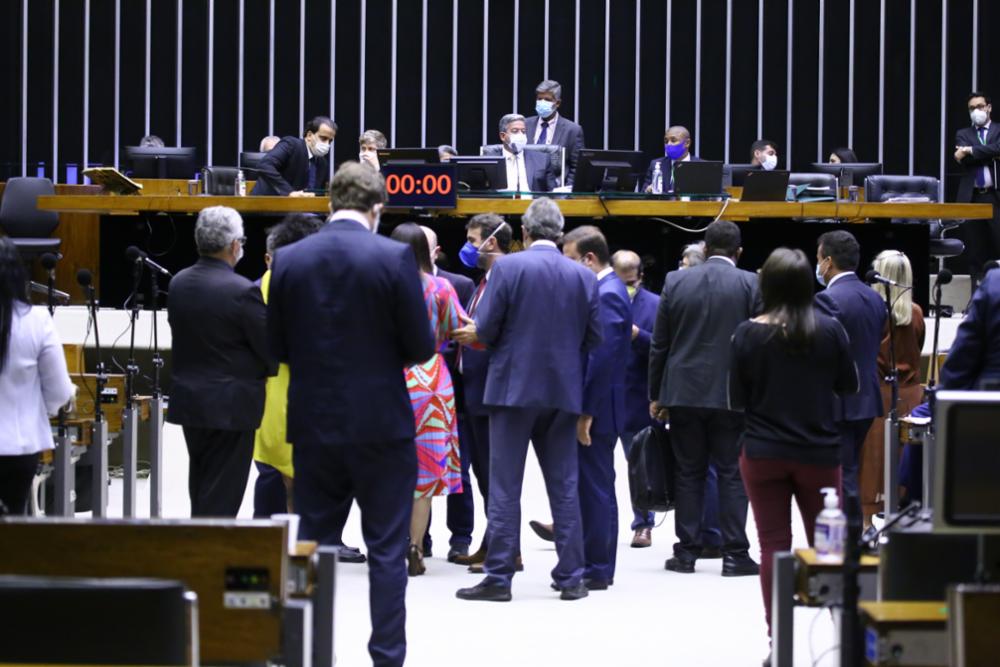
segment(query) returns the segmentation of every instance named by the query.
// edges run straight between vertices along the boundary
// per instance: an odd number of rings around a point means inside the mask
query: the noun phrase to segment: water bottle
[[[238,169],[236,177],[235,190],[236,196],[246,196],[246,181],[244,173],[242,169]]]
[[[663,194],[663,176],[661,168],[661,163],[657,162],[654,165],[654,170],[652,178],[652,194]]]
[[[828,487],[820,490],[824,495],[824,508],[817,517],[815,525],[814,544],[817,560],[822,563],[843,563],[846,529],[846,516],[839,506],[839,499],[835,488]]]

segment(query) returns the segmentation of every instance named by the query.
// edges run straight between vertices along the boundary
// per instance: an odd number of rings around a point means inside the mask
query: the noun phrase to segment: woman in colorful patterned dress
[[[437,338],[438,352],[425,362],[406,369],[406,381],[415,415],[418,474],[411,525],[408,558],[408,574],[413,577],[424,573],[422,543],[428,525],[432,497],[462,492],[461,474],[455,400],[452,379],[440,350],[447,340],[449,332],[461,326],[466,315],[451,284],[433,275],[429,247],[425,234],[416,223],[404,223],[393,230],[391,238],[411,246],[418,263],[429,320]]]

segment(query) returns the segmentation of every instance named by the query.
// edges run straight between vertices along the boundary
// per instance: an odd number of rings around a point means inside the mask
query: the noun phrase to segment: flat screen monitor
[[[744,183],[741,201],[771,202],[786,201],[787,196],[789,173],[785,171],[773,170],[774,171],[756,170],[748,173]]]
[[[573,192],[600,192],[605,191],[634,192],[641,176],[644,172],[644,156],[642,152],[634,151],[581,149],[578,155],[573,187]]]
[[[505,159],[502,155],[479,155],[453,156],[450,160],[450,164],[456,164],[456,176],[459,191],[470,192],[487,192],[500,190],[506,188],[507,182]]]
[[[723,172],[723,163],[716,161],[689,161],[674,163],[674,194],[678,196],[692,195],[697,196],[720,196],[722,192]]]
[[[936,393],[935,426],[935,444],[933,478],[933,523],[935,532],[1000,533],[1000,391],[955,391],[941,390]]]
[[[132,178],[151,178],[194,179],[198,170],[196,147],[149,147],[127,146],[125,150],[126,161],[131,167],[129,174]]]
[[[393,164],[417,164],[440,163],[440,158],[437,148],[388,148],[377,150],[377,156],[380,165]]]
[[[751,172],[762,171],[761,167],[744,163],[742,164],[729,164],[725,166],[724,172],[728,177],[728,181],[731,186],[738,187],[742,187],[746,179],[746,175]]]
[[[849,182],[849,185],[863,187],[865,180],[868,176],[883,174],[883,165],[880,163],[813,163],[812,168],[813,172],[832,174],[843,180],[839,182]]]

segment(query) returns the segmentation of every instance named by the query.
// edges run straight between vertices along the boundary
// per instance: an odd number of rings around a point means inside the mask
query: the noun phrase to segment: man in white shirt
[[[569,186],[573,185],[579,150],[584,147],[584,134],[581,126],[571,120],[560,115],[558,110],[561,104],[561,85],[555,80],[545,80],[536,87],[536,115],[526,119],[526,127],[529,143],[562,146],[565,150],[565,184]]]
[[[505,159],[507,179],[507,190],[517,192],[548,192],[556,188],[556,180],[548,156],[544,154],[524,150],[524,146],[529,143],[524,116],[517,114],[507,114],[500,119],[499,134],[502,145],[502,154]]]

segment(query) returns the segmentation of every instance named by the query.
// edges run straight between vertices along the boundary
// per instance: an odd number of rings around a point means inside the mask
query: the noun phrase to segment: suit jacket
[[[642,187],[643,191],[652,184],[652,180],[656,164],[660,164],[664,182],[664,191],[668,191],[671,174],[672,165],[673,161],[668,157],[664,156],[651,160],[648,167]],[[692,155],[689,161],[701,161],[701,158]]]
[[[258,177],[251,195],[274,195],[287,196],[293,191],[303,190],[309,187],[308,179],[309,175],[310,155],[304,139],[292,136],[286,136],[281,139],[277,145],[260,159],[257,169]],[[328,163],[326,158],[311,158],[315,165],[315,188],[323,188],[328,178]]]
[[[454,390],[456,410],[461,413],[465,408],[464,384],[462,374],[458,372],[457,355],[458,346],[452,341],[448,341],[443,354],[451,376]],[[467,306],[475,291],[475,283],[469,278],[463,275],[446,271],[438,267],[436,275],[448,281],[455,290],[461,305]]]
[[[169,283],[168,318],[172,333],[173,375],[167,421],[184,426],[222,430],[243,431],[256,429],[260,424],[264,408],[266,378],[277,370],[266,348],[266,312],[260,289],[221,260],[202,256],[194,265],[178,273]]]
[[[476,312],[475,319],[479,338],[491,351],[483,402],[489,406],[545,408],[580,414],[583,402],[584,358],[601,340],[600,305],[597,282],[593,272],[566,258],[554,246],[533,244],[528,250],[500,258],[494,263],[488,284]]]
[[[524,151],[518,155],[523,158],[530,191],[535,192],[550,192],[558,185],[548,155],[534,151]],[[514,187],[517,183],[508,183],[506,187]]]
[[[490,353],[489,348],[477,349],[470,347],[462,347],[462,380],[465,404],[467,414],[481,416],[489,415],[489,409],[484,403],[484,397],[489,365]],[[472,303],[475,293],[464,304],[465,308],[470,317],[474,317],[479,310],[471,311]],[[480,282],[487,279],[485,275]],[[480,288],[477,284],[476,291]]]
[[[435,341],[423,296],[420,276],[410,247],[372,233],[354,220],[334,219],[319,232],[278,251],[273,262],[268,304],[268,336],[274,355],[291,367],[287,418],[289,442],[339,445],[409,440],[414,437],[414,417],[404,377],[404,368],[427,360],[435,351]]]
[[[1000,271],[995,270],[988,273],[974,295],[969,309],[959,328],[941,372],[941,387],[948,389],[978,390],[983,380],[1000,381]]]
[[[817,310],[837,319],[847,332],[858,373],[859,383],[859,393],[835,397],[834,418],[838,421],[856,421],[884,415],[880,386],[881,380],[877,365],[883,330],[886,324],[887,314],[883,299],[853,273],[849,273],[815,296]]]
[[[555,129],[555,133],[550,144],[565,147],[565,185],[571,186],[574,180],[579,151],[584,148],[584,134],[581,126],[560,114]],[[539,122],[538,115],[526,118],[526,132],[530,143],[534,142],[535,133]]]
[[[650,343],[659,301],[657,295],[644,288],[640,288],[631,303],[631,312],[633,323],[639,330],[637,337],[631,340],[629,360],[626,370],[626,382],[625,405],[626,415],[624,431],[634,433],[649,425],[651,421],[649,413],[649,365]]]
[[[691,268],[669,272],[660,299],[650,347],[649,374],[649,397],[667,407],[689,407],[728,409],[728,381],[730,345],[732,335],[738,325],[759,313],[762,308],[756,274],[737,268],[722,257],[712,256],[703,264]]]
[[[590,351],[587,361],[583,393],[583,413],[593,417],[591,432],[597,434],[617,435],[625,427],[625,391],[626,369],[630,356],[632,321],[631,305],[625,285],[612,271],[598,281],[602,342]]]
[[[1000,125],[992,121],[987,131],[985,146],[981,143],[977,135],[976,128],[969,126],[959,129],[956,134],[954,145],[959,146],[970,146],[974,149],[972,155],[964,157],[960,164],[962,168],[962,175],[958,186],[957,199],[961,202],[971,202],[976,178],[976,174],[979,168],[986,166],[990,169],[995,188],[1000,186],[997,176],[998,172],[995,159],[1000,158]]]

